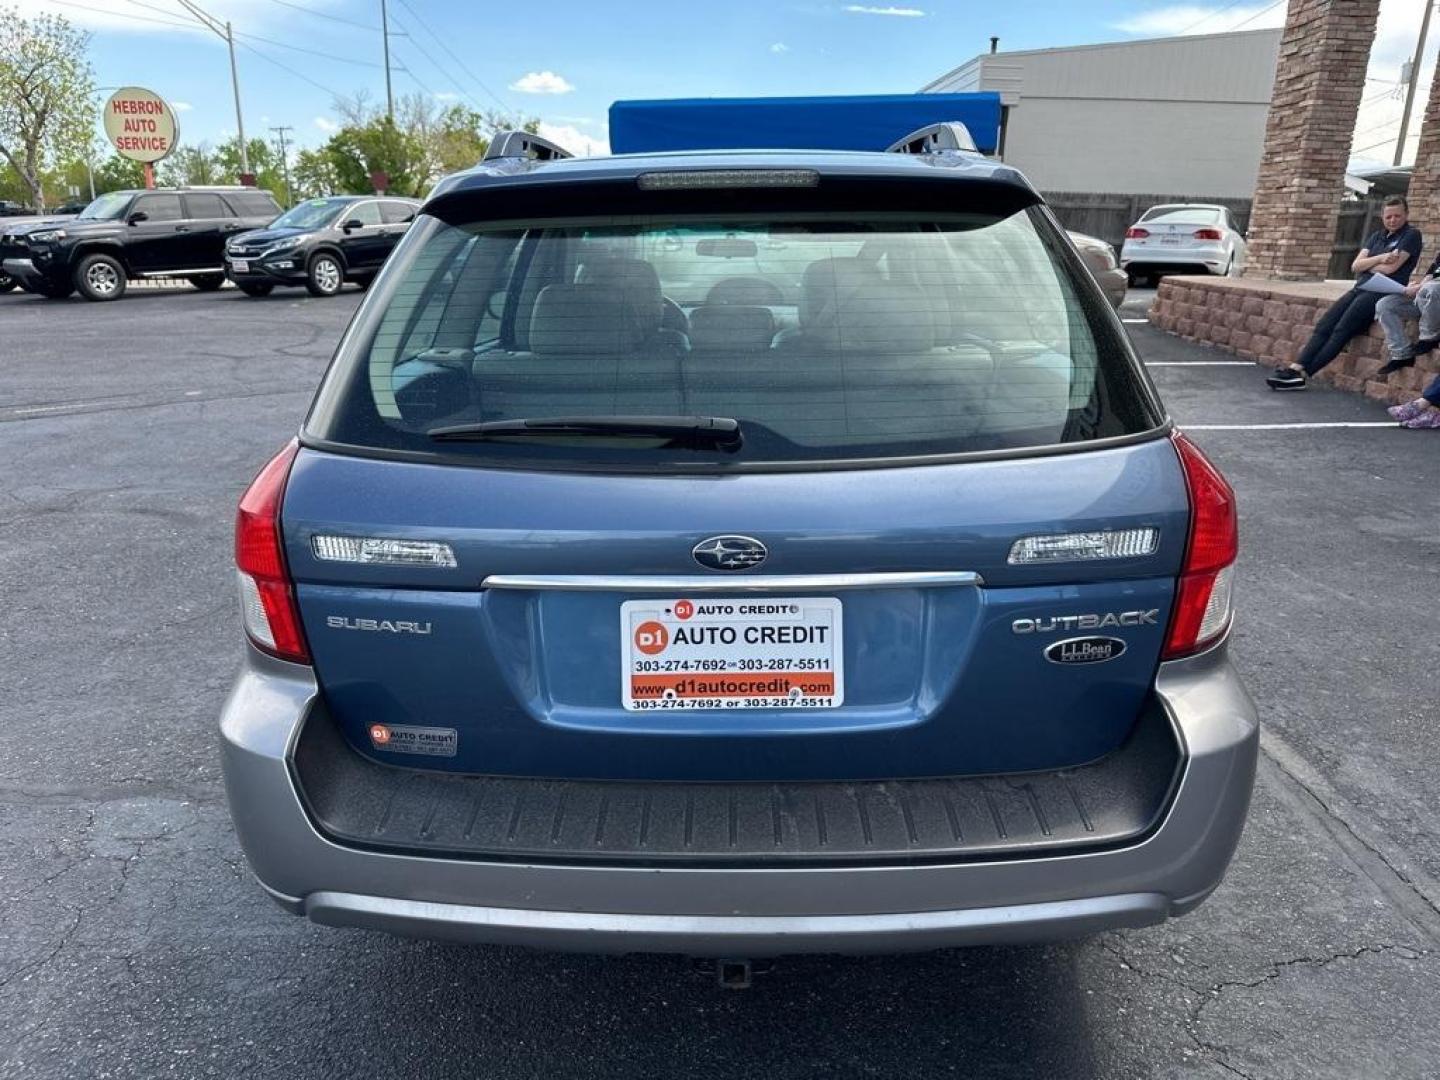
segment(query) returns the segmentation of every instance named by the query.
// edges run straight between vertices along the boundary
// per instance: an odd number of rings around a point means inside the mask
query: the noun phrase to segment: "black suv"
[[[233,237],[225,247],[225,271],[241,290],[252,296],[265,296],[277,285],[305,286],[313,296],[334,296],[346,280],[367,286],[414,219],[420,204],[414,200],[390,197],[336,196],[304,201],[261,230]]]
[[[63,222],[43,221],[0,230],[0,267],[28,290],[52,298],[63,298],[78,290],[87,300],[115,300],[123,294],[129,279],[152,277],[184,277],[203,292],[217,289],[224,284],[223,249],[229,235],[262,226],[276,217],[280,210],[270,193],[252,188],[194,188],[110,192],[97,198],[79,215]]]

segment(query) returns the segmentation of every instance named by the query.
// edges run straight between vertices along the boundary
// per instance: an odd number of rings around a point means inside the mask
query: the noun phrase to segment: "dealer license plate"
[[[624,601],[621,608],[623,706],[626,710],[695,709],[834,708],[843,704],[843,606],[838,598],[758,598],[736,599],[707,598]]]
[[[243,274],[248,273],[249,269],[248,261],[237,259],[231,262],[232,272]]]

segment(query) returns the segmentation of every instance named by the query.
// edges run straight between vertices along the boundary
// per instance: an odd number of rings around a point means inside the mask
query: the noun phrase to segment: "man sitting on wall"
[[[1412,365],[1418,356],[1432,351],[1440,342],[1440,254],[1430,264],[1421,281],[1408,284],[1404,293],[1385,296],[1377,305],[1377,317],[1385,333],[1388,351],[1388,361],[1376,374],[1382,376]],[[1419,326],[1418,340],[1411,344],[1405,332],[1404,323],[1405,319],[1417,319]]]
[[[1402,285],[1407,284],[1419,257],[1423,241],[1420,232],[1408,223],[1408,203],[1399,195],[1386,198],[1382,208],[1382,228],[1370,235],[1350,267],[1357,276],[1355,286],[1335,302],[1323,315],[1296,360],[1265,380],[1273,390],[1302,390],[1307,386],[1309,378],[1331,362],[1352,338],[1364,332],[1375,318],[1377,305],[1384,294],[1360,288],[1374,275],[1383,275]]]

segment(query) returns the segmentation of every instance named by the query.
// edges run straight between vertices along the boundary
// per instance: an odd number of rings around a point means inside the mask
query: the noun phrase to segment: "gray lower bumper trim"
[[[368,928],[419,937],[492,944],[519,944],[564,950],[623,953],[663,952],[705,956],[756,957],[808,953],[889,953],[957,946],[1057,940],[1111,929],[1159,924],[1171,913],[1168,898],[1151,892],[998,907],[888,914],[801,916],[693,916],[587,913],[513,909],[401,900],[334,892],[316,892],[305,899],[305,912],[311,920],[325,925]]]

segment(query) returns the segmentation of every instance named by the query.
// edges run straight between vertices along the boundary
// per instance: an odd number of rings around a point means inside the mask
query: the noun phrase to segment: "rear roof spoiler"
[[[519,158],[542,161],[570,158],[574,155],[557,144],[536,134],[521,130],[510,130],[497,134],[491,141],[482,160],[487,162],[499,159],[510,159]]]
[[[963,123],[952,121],[932,124],[913,131],[887,148],[886,153],[918,154],[948,151],[978,153],[977,145]]]

